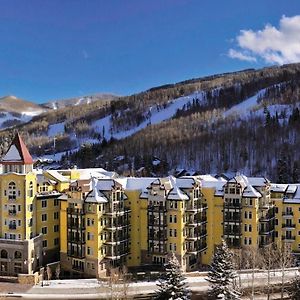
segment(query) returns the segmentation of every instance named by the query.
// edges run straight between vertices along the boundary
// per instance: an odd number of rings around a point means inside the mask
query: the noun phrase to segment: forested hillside
[[[300,63],[278,67],[273,67],[256,70],[248,70],[189,80],[150,89],[141,93],[106,101],[96,101],[66,107],[34,117],[29,123],[0,132],[0,141],[5,141],[3,150],[16,129],[21,131],[33,154],[39,156],[49,152],[59,152],[58,157],[62,157],[61,165],[65,167],[75,164],[79,167],[102,166],[126,174],[138,174],[145,175],[154,174],[163,175],[180,168],[197,171],[201,173],[219,173],[231,171],[239,171],[251,175],[265,175],[274,180],[299,182],[298,167],[300,158],[298,134],[300,130],[299,102],[300,90]],[[55,138],[55,150],[52,146]]]

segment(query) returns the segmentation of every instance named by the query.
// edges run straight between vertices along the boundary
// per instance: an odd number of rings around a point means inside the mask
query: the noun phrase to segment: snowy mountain
[[[250,175],[265,175],[275,179],[279,160],[283,161],[290,172],[290,176],[296,176],[297,166],[300,161],[298,134],[300,130],[300,64],[294,64],[257,70],[248,70],[199,78],[152,88],[141,93],[119,98],[76,98],[62,104],[61,108],[52,101],[44,113],[36,116],[25,124],[15,127],[26,136],[28,145],[35,156],[55,160],[60,164],[69,165],[76,164],[82,167],[91,166],[104,166],[119,172],[141,172],[141,174],[161,174],[180,169],[211,173],[233,172],[240,171]],[[0,142],[10,136],[11,129],[0,132]]]

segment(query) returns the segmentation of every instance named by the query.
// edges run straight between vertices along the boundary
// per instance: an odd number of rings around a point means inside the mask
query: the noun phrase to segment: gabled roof
[[[3,164],[12,164],[10,163],[19,164],[33,164],[33,160],[26,146],[18,133],[17,133],[10,146],[6,154],[2,157],[1,162]]]

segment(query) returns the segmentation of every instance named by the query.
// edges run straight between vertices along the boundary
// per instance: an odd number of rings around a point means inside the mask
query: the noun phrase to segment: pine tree
[[[234,280],[237,276],[233,263],[233,255],[227,246],[225,241],[223,240],[221,244],[217,247],[210,270],[208,276],[207,280],[210,284],[209,296],[211,300],[212,299],[233,300],[240,299],[240,294],[237,289],[235,285]]]
[[[296,300],[300,299],[300,277],[298,276],[296,276],[296,277],[291,283],[290,287],[288,289],[288,293],[290,297],[290,299],[295,300]]]
[[[169,257],[165,266],[165,273],[164,277],[160,280],[158,284],[157,283],[158,288],[155,299],[160,300],[186,300],[190,299],[190,292],[188,288],[187,284],[181,270],[180,265],[174,253],[172,253],[170,257]]]

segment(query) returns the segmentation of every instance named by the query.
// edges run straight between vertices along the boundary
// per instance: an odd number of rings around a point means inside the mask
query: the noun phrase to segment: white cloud
[[[254,57],[241,52],[233,49],[230,49],[228,52],[228,56],[232,58],[240,59],[240,60],[252,62],[256,62],[256,58]]]
[[[265,26],[262,30],[255,31],[251,30],[241,30],[239,35],[236,38],[237,45],[236,49],[231,49],[227,52],[229,57],[252,62],[259,58],[263,59],[266,63],[272,63],[281,64],[299,62],[300,60],[300,15],[290,17],[283,16],[280,20],[279,27],[277,28],[269,24]]]

